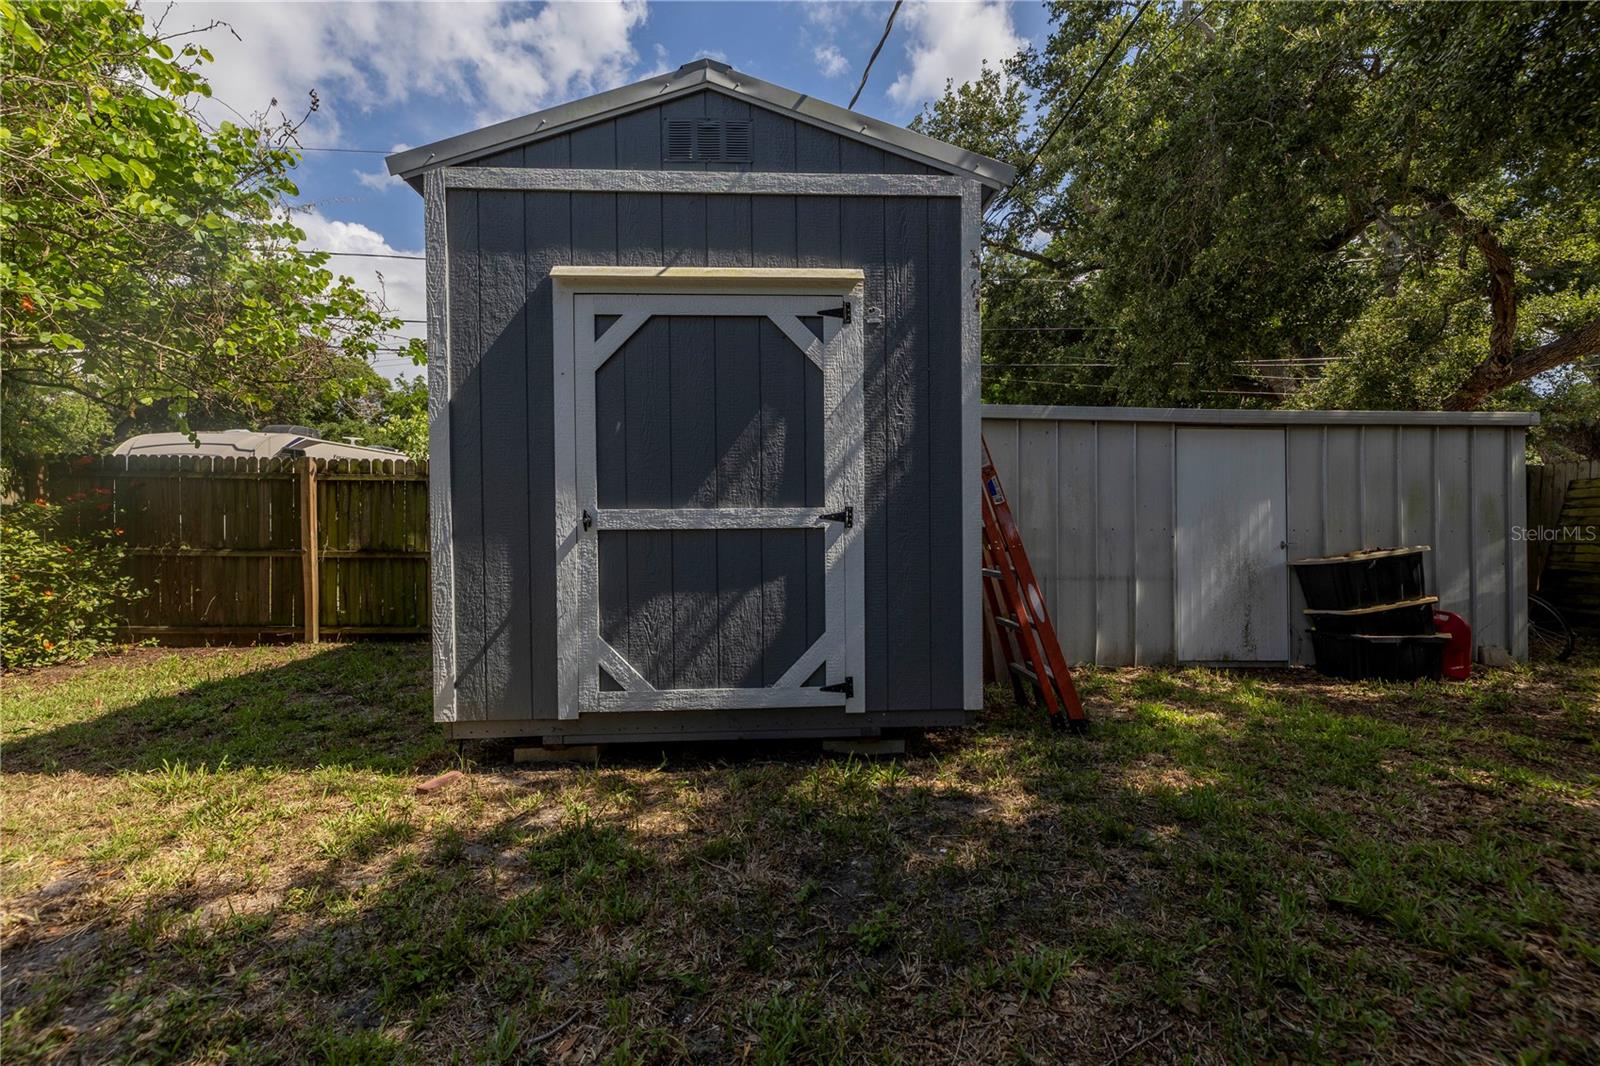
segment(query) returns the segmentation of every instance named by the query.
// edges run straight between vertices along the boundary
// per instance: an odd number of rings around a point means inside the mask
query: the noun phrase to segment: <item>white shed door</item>
[[[863,640],[861,318],[857,297],[771,294],[727,295],[623,292],[572,295],[572,376],[576,529],[558,532],[558,564],[570,568],[572,598],[560,605],[561,638],[580,648],[575,671],[563,671],[562,713],[823,707],[864,710]]]
[[[1283,430],[1181,427],[1176,430],[1175,571],[1177,657],[1182,661],[1215,662],[1282,662],[1289,656],[1286,538],[1285,440]]]

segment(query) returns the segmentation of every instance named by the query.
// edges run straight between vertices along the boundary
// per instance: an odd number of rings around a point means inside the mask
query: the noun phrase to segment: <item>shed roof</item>
[[[291,454],[320,459],[404,459],[404,455],[393,450],[325,440],[297,432],[277,431],[277,426],[261,431],[243,429],[197,431],[193,436],[180,432],[159,432],[136,435],[120,443],[111,453],[116,456],[203,456],[265,459]]]
[[[454,165],[534,142],[624,113],[704,90],[717,91],[957,175],[971,177],[993,191],[1008,187],[1015,178],[1015,169],[1002,162],[744,74],[723,63],[704,58],[684,65],[676,71],[387,156],[388,171],[418,185],[421,174],[430,168]]]

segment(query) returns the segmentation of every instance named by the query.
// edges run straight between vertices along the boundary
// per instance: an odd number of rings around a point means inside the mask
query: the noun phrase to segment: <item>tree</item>
[[[191,104],[210,93],[200,68],[212,57],[199,44],[162,36],[135,6],[106,1],[19,6],[0,0],[6,90],[0,104],[0,336],[3,340],[8,408],[32,390],[58,405],[66,392],[109,417],[118,436],[136,428],[187,426],[190,414],[225,412],[237,419],[271,412],[309,397],[333,398],[367,380],[359,373],[386,333],[400,324],[348,278],[336,278],[325,266],[327,256],[297,250],[304,235],[292,222],[285,201],[295,195],[296,124],[259,121],[208,127]]]
[[[374,373],[367,388],[359,394],[341,398],[327,417],[313,419],[309,424],[317,426],[324,439],[336,440],[355,439],[357,443],[394,448],[412,458],[428,458],[428,393],[426,379],[421,375],[392,382]]]
[[[1005,363],[1048,362],[1036,377],[1072,397],[1092,378],[1105,403],[1284,403],[1311,382],[1302,402],[1358,399],[1373,406],[1479,406],[1500,390],[1564,366],[1586,367],[1600,351],[1600,246],[1595,239],[1600,190],[1600,6],[1576,4],[1057,4],[1049,44],[1018,58],[1001,77],[951,91],[919,120],[924,130],[981,150],[998,144],[1022,170],[1018,185],[987,218],[986,238],[994,259],[984,325],[992,330],[1037,307],[1018,286],[1046,281],[1066,290],[1051,345],[1023,347],[991,332],[985,352]],[[1032,128],[996,129],[1016,85],[1034,94]],[[989,381],[1009,386],[1013,367],[994,365]]]

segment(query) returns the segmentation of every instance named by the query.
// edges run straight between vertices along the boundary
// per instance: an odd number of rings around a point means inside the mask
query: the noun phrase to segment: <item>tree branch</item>
[[[1062,260],[1041,254],[1011,243],[991,238],[985,238],[985,244],[994,249],[1039,263],[1061,272],[1069,274],[1077,274],[1082,272],[1082,267]]]
[[[1527,379],[1545,371],[1591,356],[1600,355],[1600,318],[1572,332],[1531,349],[1512,355],[1502,363],[1492,356],[1474,368],[1467,378],[1443,404],[1446,410],[1469,410],[1478,406],[1488,395],[1501,388]]]

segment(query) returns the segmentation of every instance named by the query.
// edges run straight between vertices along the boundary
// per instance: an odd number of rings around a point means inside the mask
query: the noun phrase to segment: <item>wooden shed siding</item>
[[[469,166],[518,167],[617,166],[631,169],[835,173],[945,173],[936,168],[788,117],[769,108],[734,99],[715,90],[706,90],[461,164]],[[703,118],[749,119],[752,124],[752,163],[744,164],[690,162],[663,163],[660,139],[663,121],[668,118]],[[611,163],[585,163],[582,155],[608,143]]]
[[[450,190],[447,199],[451,306],[451,433],[457,620],[457,715],[460,721],[554,715],[556,641],[552,530],[553,526],[550,266],[560,264],[718,265],[723,264],[860,268],[866,277],[864,337],[867,483],[859,508],[865,528],[868,710],[962,707],[962,580],[970,566],[961,557],[960,203],[954,198],[723,196]],[[797,166],[826,161],[836,149],[842,169],[888,169],[882,152],[785,119]],[[556,148],[549,140],[536,146],[547,165],[618,166],[616,139],[581,131]],[[523,235],[521,262],[511,261],[501,228]],[[526,409],[498,394],[507,388],[526,396]],[[526,500],[514,500],[511,484],[527,485]]]

